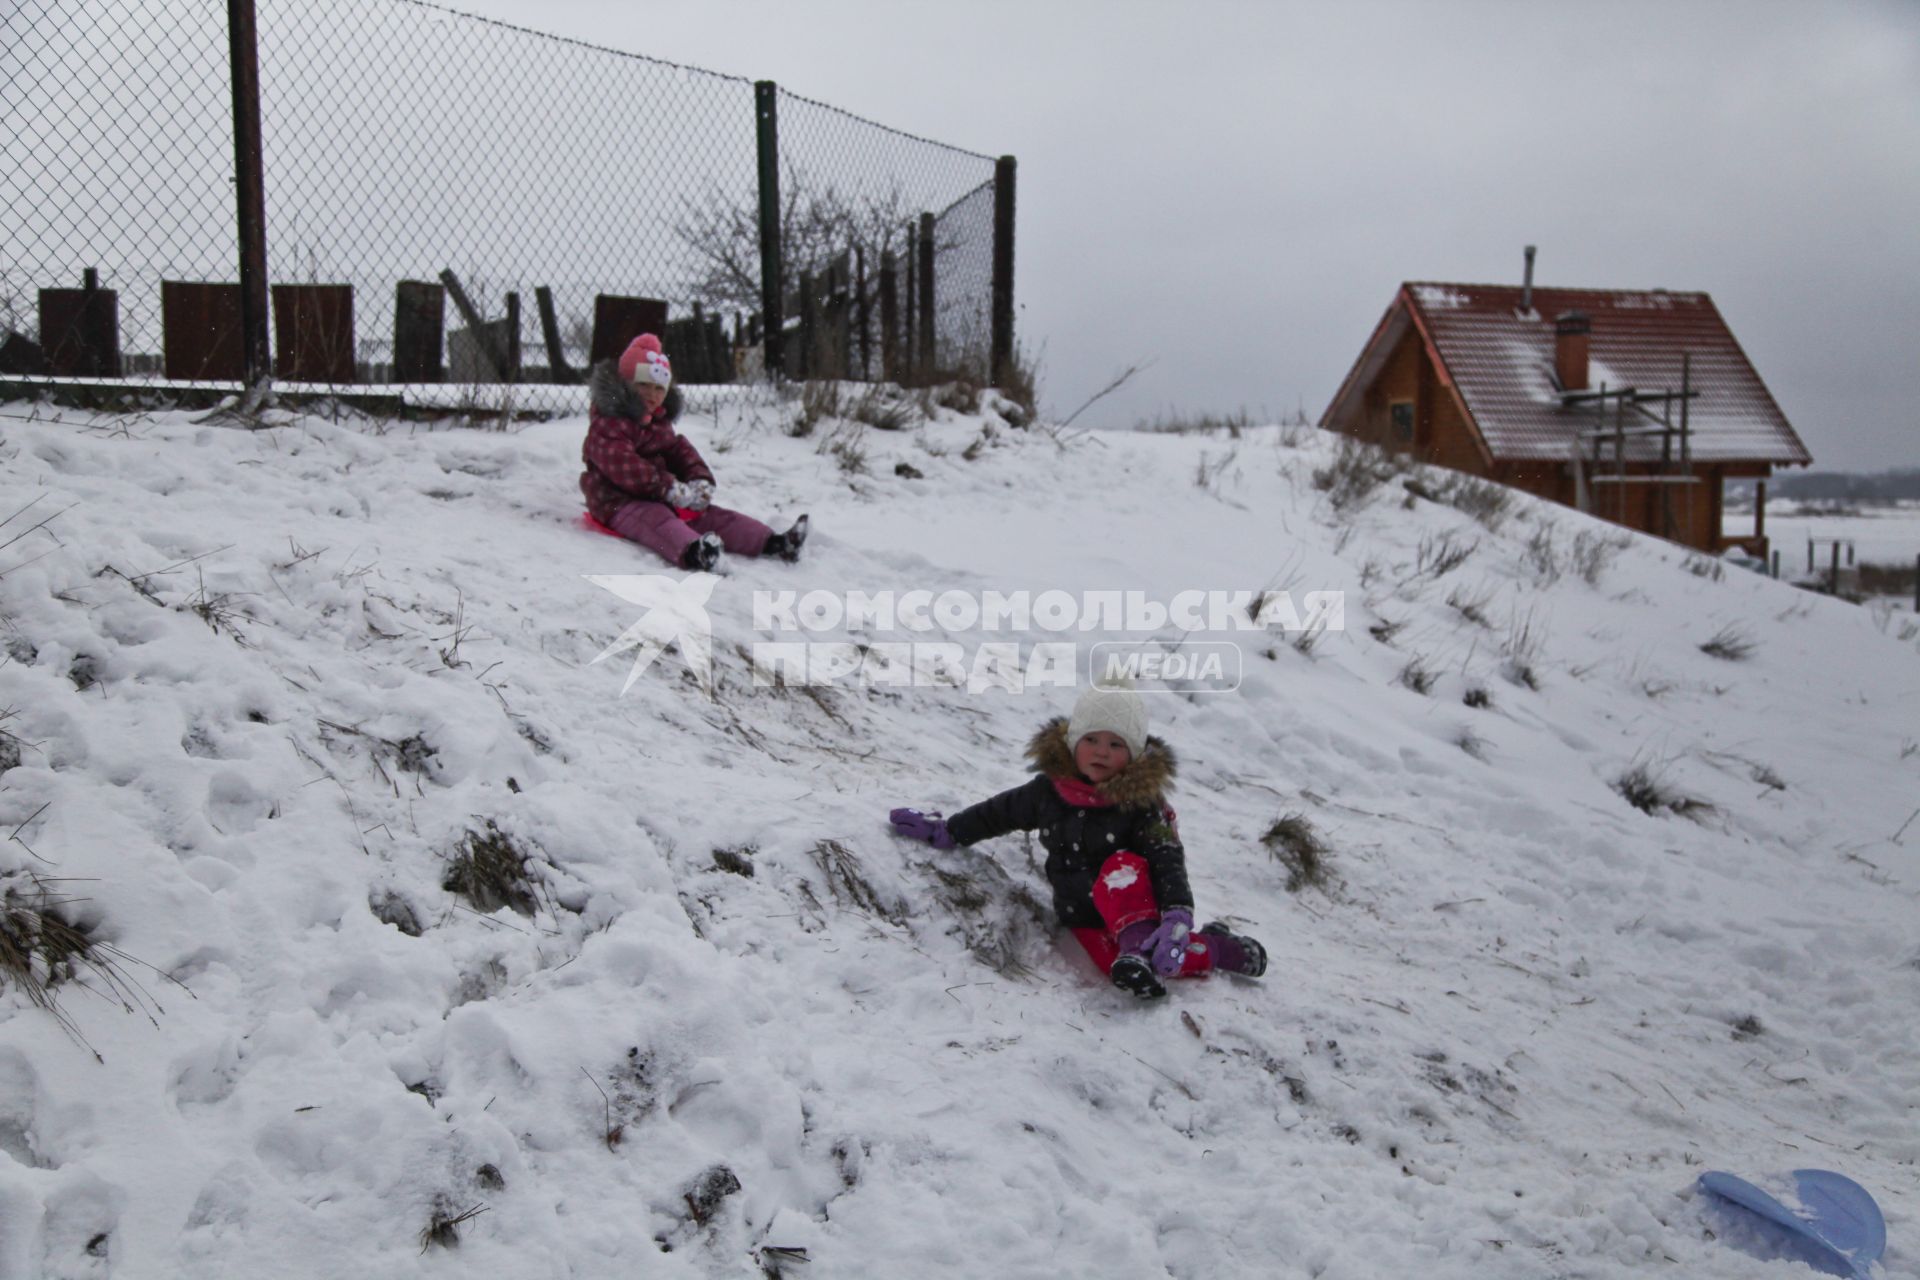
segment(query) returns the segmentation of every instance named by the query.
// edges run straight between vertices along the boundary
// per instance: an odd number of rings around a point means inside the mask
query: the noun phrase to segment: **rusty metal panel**
[[[404,383],[437,383],[444,380],[443,346],[446,290],[441,284],[416,281],[399,281],[396,287],[393,381]]]
[[[636,336],[649,332],[663,336],[668,320],[668,304],[662,300],[597,294],[595,301],[594,327],[590,360],[617,359]]]
[[[121,377],[121,364],[119,348],[117,293],[109,289],[39,289],[41,347],[49,374],[60,377]]]
[[[277,377],[289,381],[348,383],[356,381],[352,286],[344,284],[273,284],[271,290]]]
[[[164,376],[170,380],[241,381],[244,375],[240,285],[233,283],[162,281],[162,301]]]

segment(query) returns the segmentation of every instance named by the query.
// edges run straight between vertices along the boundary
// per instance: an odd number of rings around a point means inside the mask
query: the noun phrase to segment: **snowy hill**
[[[1342,486],[1366,462],[1299,428],[1196,437],[1013,431],[990,408],[886,433],[831,420],[792,438],[798,406],[720,402],[683,424],[721,476],[718,500],[762,516],[814,515],[802,565],[736,561],[711,593],[713,697],[671,650],[626,683],[633,654],[593,662],[641,612],[586,575],[681,575],[576,523],[579,419],[488,432],[284,415],[260,432],[177,413],[112,419],[12,405],[0,423],[0,814],[12,940],[46,908],[93,940],[44,1009],[16,977],[0,993],[0,1277],[567,1275],[1574,1277],[1811,1275],[1714,1242],[1690,1189],[1699,1172],[1838,1168],[1872,1189],[1889,1217],[1888,1275],[1918,1275],[1920,651],[1870,614],[1516,497],[1505,511],[1431,473]],[[954,810],[1023,780],[1022,744],[1073,691],[755,684],[754,645],[789,639],[857,644],[1229,644],[1245,663],[1236,692],[1150,693],[1154,727],[1181,755],[1177,804],[1202,920],[1228,915],[1268,945],[1269,976],[1185,984],[1149,1007],[1114,992],[1050,925],[1035,849],[1016,838],[940,854],[885,829],[892,805]],[[754,600],[910,592],[1129,592],[1165,604],[1184,592],[1345,592],[1344,630],[1119,633],[962,625],[888,634],[858,622],[778,635]],[[1306,876],[1286,832],[1320,841],[1320,883]]]

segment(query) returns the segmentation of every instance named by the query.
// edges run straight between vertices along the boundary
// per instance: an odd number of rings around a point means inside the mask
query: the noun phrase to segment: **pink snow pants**
[[[664,503],[640,500],[626,504],[615,513],[609,526],[617,533],[650,549],[677,567],[687,546],[703,534],[714,533],[720,537],[725,551],[734,555],[758,556],[771,535],[771,529],[763,523],[741,513],[716,506],[709,506],[691,521],[683,520],[674,508]]]

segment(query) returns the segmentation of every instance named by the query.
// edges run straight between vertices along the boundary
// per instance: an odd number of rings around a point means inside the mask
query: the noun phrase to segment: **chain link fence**
[[[514,405],[532,411],[577,411],[586,369],[645,329],[661,330],[682,383],[736,383],[773,375],[928,381],[964,374],[985,383],[1011,342],[1011,163],[902,133],[774,87],[474,17],[416,0],[147,0],[18,0],[5,11],[0,87],[0,391],[125,388],[229,394],[258,375],[248,340],[259,337],[278,388],[428,406]],[[252,166],[264,195],[265,280],[252,280],[236,196]],[[234,142],[251,109],[259,120],[257,158]],[[257,105],[243,90],[257,65]]]

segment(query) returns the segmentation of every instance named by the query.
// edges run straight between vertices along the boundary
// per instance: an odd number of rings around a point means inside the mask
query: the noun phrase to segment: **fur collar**
[[[616,360],[606,359],[593,365],[589,378],[590,408],[594,415],[622,418],[637,422],[644,420],[645,410],[637,392],[630,382],[620,377]],[[684,400],[679,385],[669,388],[662,406],[667,424],[677,423]]]
[[[1143,751],[1123,769],[1099,785],[1097,789],[1123,807],[1157,806],[1163,804],[1165,793],[1171,790],[1177,770],[1177,761],[1171,748],[1161,738],[1149,736]],[[1067,741],[1068,717],[1055,717],[1044,724],[1029,742],[1025,755],[1041,773],[1050,778],[1076,778],[1080,776],[1073,760],[1072,744]]]

